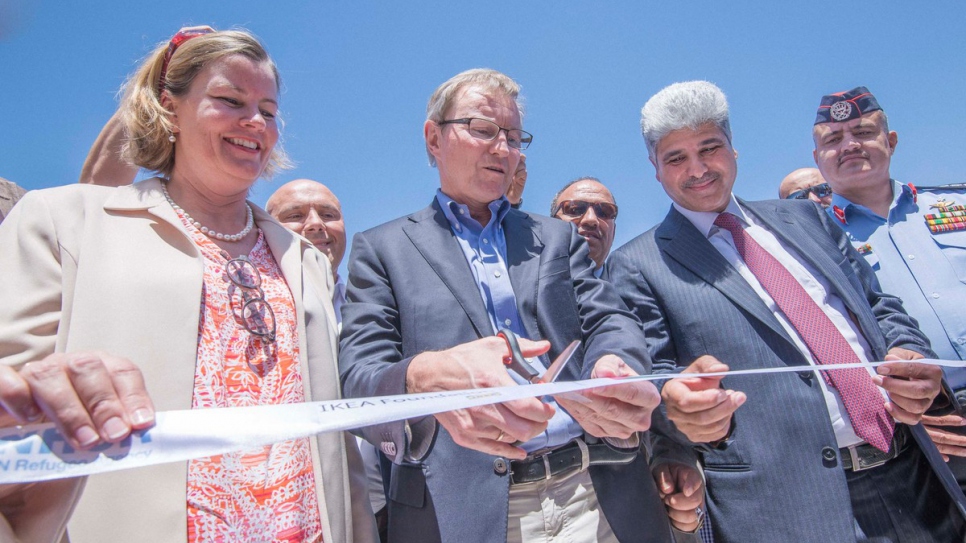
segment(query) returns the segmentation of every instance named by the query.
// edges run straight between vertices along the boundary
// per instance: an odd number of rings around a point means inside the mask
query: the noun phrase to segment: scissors
[[[510,354],[504,358],[504,364],[516,373],[532,384],[554,382],[580,345],[580,340],[574,340],[557,356],[542,376],[533,367],[523,356],[519,345],[518,336],[511,330],[503,328],[496,334],[506,341]]]

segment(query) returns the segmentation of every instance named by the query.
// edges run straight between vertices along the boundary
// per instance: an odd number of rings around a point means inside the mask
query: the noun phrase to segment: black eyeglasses
[[[275,315],[270,305],[265,299],[261,287],[262,277],[256,266],[246,256],[241,256],[228,261],[225,268],[227,277],[238,290],[238,297],[235,292],[228,292],[233,305],[240,304],[241,309],[235,313],[249,332],[270,342],[274,342],[276,338],[276,324]]]
[[[495,123],[486,119],[474,118],[462,118],[449,120],[439,121],[437,124],[441,126],[448,124],[460,124],[467,125],[469,133],[477,139],[485,141],[491,141],[498,137],[501,131],[506,132],[507,136],[507,146],[521,150],[526,150],[532,141],[533,137],[530,133],[519,129],[512,129],[501,127]]]
[[[565,200],[558,203],[554,215],[561,214],[570,218],[579,218],[584,216],[588,209],[593,208],[594,212],[598,219],[607,220],[612,220],[616,218],[618,214],[618,207],[614,204],[603,202],[589,202],[581,200]]]
[[[819,198],[824,198],[830,196],[832,193],[832,189],[828,183],[822,183],[817,185],[816,185],[790,193],[785,199],[807,199],[810,193],[814,194]]]

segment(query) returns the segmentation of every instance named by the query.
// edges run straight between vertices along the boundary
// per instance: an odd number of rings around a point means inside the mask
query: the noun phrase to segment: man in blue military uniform
[[[850,237],[855,247],[875,271],[883,291],[900,297],[907,312],[916,319],[938,355],[946,359],[966,359],[966,244],[966,196],[963,185],[919,186],[894,180],[890,175],[890,163],[898,142],[897,132],[889,130],[887,117],[874,96],[863,86],[852,90],[824,96],[818,109],[813,131],[815,162],[834,192],[829,212]],[[966,425],[966,419],[957,414],[944,417],[923,417],[923,422],[940,451],[946,456],[961,485],[966,484],[966,459],[957,457],[966,457],[966,437],[949,429]],[[966,398],[966,370],[954,369],[946,372],[947,380],[962,404]]]

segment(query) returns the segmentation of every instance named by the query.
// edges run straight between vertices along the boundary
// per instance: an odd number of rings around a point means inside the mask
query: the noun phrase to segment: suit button
[[[822,449],[823,466],[830,468],[838,466],[836,451],[834,448],[827,446]]]
[[[508,470],[507,461],[502,458],[497,458],[493,464],[494,473],[501,476],[506,474]]]
[[[807,383],[811,383],[812,377],[813,376],[812,372],[803,371],[801,372],[797,372],[797,374],[803,381]]]

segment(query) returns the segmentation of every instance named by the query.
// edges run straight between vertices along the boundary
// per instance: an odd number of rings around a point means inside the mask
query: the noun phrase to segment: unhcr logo
[[[7,471],[54,472],[59,473],[69,469],[72,464],[87,464],[95,461],[102,455],[113,460],[119,460],[129,456],[136,439],[138,444],[151,443],[150,430],[140,431],[117,443],[105,443],[87,450],[74,449],[55,428],[51,426],[32,432],[25,432],[15,428],[0,433],[0,470]],[[142,449],[136,456],[150,455],[151,451]]]

